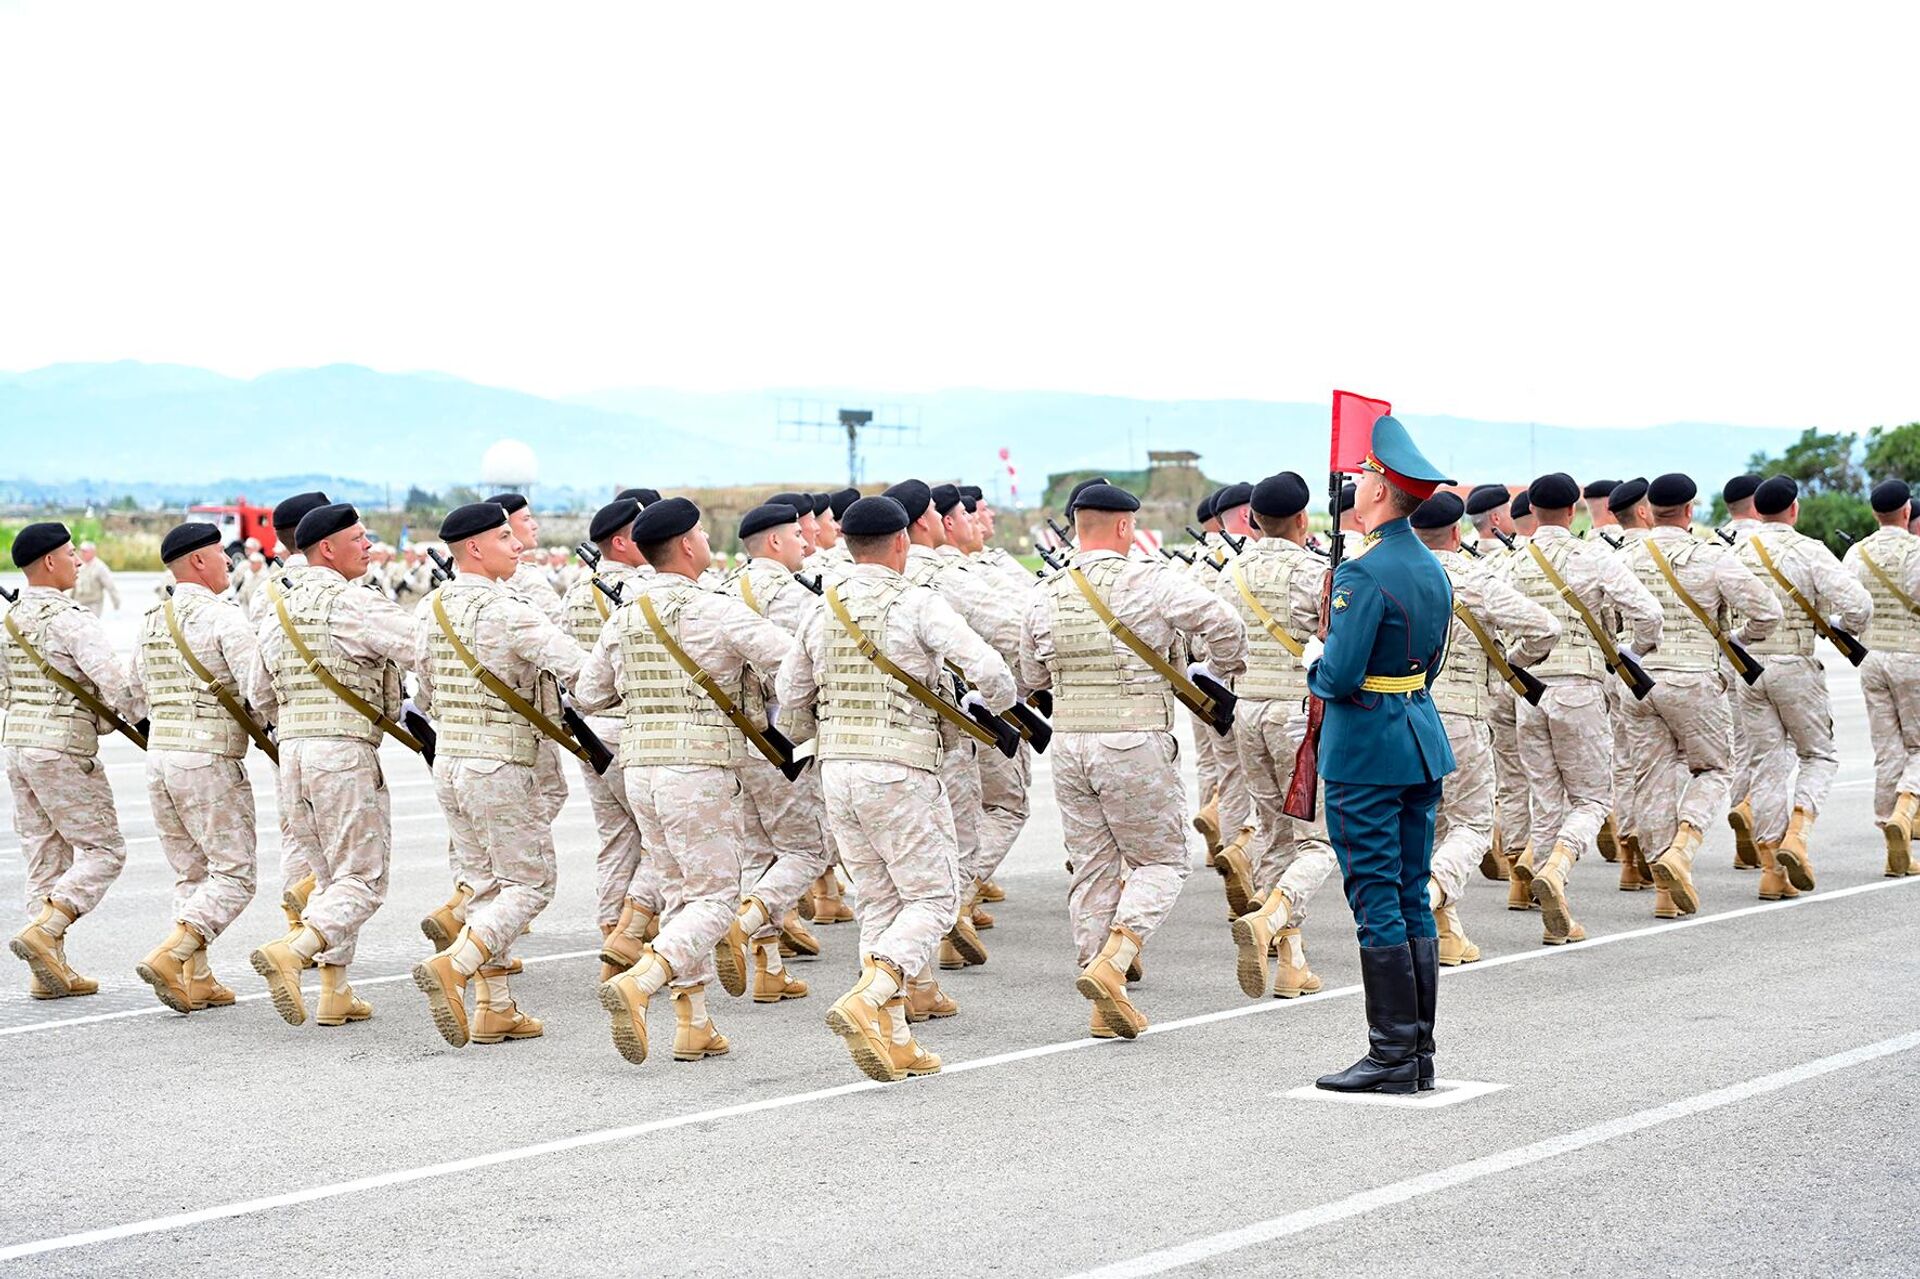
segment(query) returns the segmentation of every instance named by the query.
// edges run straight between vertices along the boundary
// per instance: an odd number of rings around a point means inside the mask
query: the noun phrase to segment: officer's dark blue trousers
[[[1325,782],[1327,831],[1343,875],[1345,893],[1357,925],[1361,947],[1391,947],[1405,944],[1409,937],[1436,937],[1436,929],[1427,892],[1438,802],[1443,782],[1436,780],[1404,786]]]

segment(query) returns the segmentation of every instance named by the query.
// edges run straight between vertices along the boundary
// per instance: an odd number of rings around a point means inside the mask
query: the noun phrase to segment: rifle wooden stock
[[[1050,689],[1040,689],[1031,694],[1028,699],[1028,704],[1037,710],[1050,721],[1054,707],[1053,697]]]
[[[1323,722],[1325,703],[1317,697],[1308,697],[1306,734],[1296,752],[1295,767],[1283,805],[1283,811],[1287,816],[1303,821],[1312,821],[1317,814],[1318,769],[1317,764],[1318,744]]]

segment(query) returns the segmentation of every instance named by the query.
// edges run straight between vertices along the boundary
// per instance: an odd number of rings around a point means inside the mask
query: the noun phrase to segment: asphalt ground
[[[1327,989],[1309,999],[1249,1001],[1238,990],[1219,880],[1200,868],[1147,953],[1138,1000],[1154,1026],[1133,1044],[1086,1039],[1087,1003],[1075,993],[1058,819],[1042,759],[1032,820],[1004,869],[988,965],[944,978],[961,1015],[918,1028],[948,1065],[940,1075],[885,1087],[860,1077],[822,1017],[856,972],[852,926],[819,929],[826,955],[794,965],[813,997],[767,1008],[712,992],[711,1009],[734,1049],[719,1060],[630,1066],[615,1054],[593,993],[592,822],[578,784],[559,822],[560,894],[526,942],[516,998],[548,1026],[540,1041],[448,1049],[405,974],[428,949],[416,921],[447,892],[444,831],[420,761],[388,752],[396,822],[391,898],[365,931],[353,980],[377,1012],[362,1026],[289,1028],[274,1015],[245,952],[284,931],[273,891],[263,892],[212,953],[239,1006],[182,1017],[160,1008],[132,966],[166,931],[171,879],[152,833],[137,750],[115,741],[104,751],[130,847],[125,875],[70,935],[69,957],[103,989],[87,1000],[29,1001],[24,966],[0,960],[0,1271],[25,1274],[388,1274],[449,1267],[494,1273],[790,1274],[936,1272],[972,1274],[1371,1272],[1915,1274],[1920,1257],[1911,1222],[1920,1103],[1910,1081],[1920,1057],[1920,879],[1886,880],[1870,807],[1869,752],[1856,677],[1829,662],[1843,770],[1813,845],[1820,890],[1793,903],[1760,904],[1721,827],[1698,860],[1702,914],[1655,922],[1649,893],[1619,893],[1614,868],[1594,859],[1577,867],[1572,898],[1590,942],[1544,949],[1537,915],[1504,911],[1505,885],[1475,879],[1463,919],[1487,958],[1443,973],[1438,1037],[1441,1079],[1475,1083],[1414,1105],[1289,1096],[1365,1048],[1352,920],[1331,881],[1305,926],[1309,954]],[[254,759],[265,865],[278,858],[269,765]],[[18,842],[0,835],[0,895],[20,900]],[[108,621],[130,644],[132,613]]]

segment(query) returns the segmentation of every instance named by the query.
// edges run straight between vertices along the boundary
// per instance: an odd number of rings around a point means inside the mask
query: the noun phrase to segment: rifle
[[[1625,544],[1624,539],[1613,536],[1604,530],[1596,529],[1595,531],[1603,541],[1616,551],[1621,549]]]
[[[1008,758],[1014,758],[1021,740],[1027,741],[1037,754],[1045,752],[1053,737],[1053,728],[1046,716],[1027,703],[1017,701],[1008,710],[995,717],[989,713],[970,708],[969,713],[979,722],[993,731],[996,739],[995,746]],[[972,688],[959,667],[949,659],[945,664],[956,690],[956,699],[963,699]]]
[[[1461,544],[1461,550],[1471,558],[1478,559],[1484,558],[1483,554],[1473,545],[1463,541]]]
[[[1189,554],[1163,547],[1159,547],[1159,552],[1165,558],[1171,561],[1179,561],[1190,565],[1194,563],[1193,557]]]
[[[1512,536],[1496,528],[1492,530],[1496,538],[1500,540],[1504,547],[1510,551],[1515,550],[1517,544]]]
[[[1307,699],[1307,723],[1302,741],[1296,751],[1295,767],[1283,804],[1283,813],[1298,820],[1311,821],[1316,816],[1319,784],[1318,763],[1318,746],[1325,713],[1325,701],[1310,694]],[[1320,634],[1324,637],[1329,623],[1332,580],[1343,558],[1344,540],[1338,533],[1342,481],[1340,472],[1333,470],[1330,474],[1329,508],[1335,533],[1332,539],[1327,573],[1322,589]]]
[[[1209,546],[1208,535],[1205,531],[1197,529],[1189,523],[1182,526],[1185,532],[1199,545],[1203,547]]]
[[[1714,532],[1727,546],[1732,546],[1736,545],[1736,541],[1735,536],[1724,526],[1714,528]]]
[[[1055,573],[1061,572],[1065,570],[1066,565],[1053,557],[1046,547],[1038,547],[1038,553],[1044,564]],[[1045,578],[1046,573],[1036,570],[1036,576]]]
[[[810,579],[799,573],[793,574],[795,581],[805,589],[818,596],[822,596],[824,592],[824,584],[819,574]]]
[[[1060,525],[1053,517],[1049,516],[1046,521],[1048,529],[1060,538],[1064,546],[1071,548],[1076,546],[1077,542],[1071,531]]]
[[[1246,538],[1237,536],[1222,530],[1220,535],[1230,549],[1237,555],[1243,550],[1247,540]]]

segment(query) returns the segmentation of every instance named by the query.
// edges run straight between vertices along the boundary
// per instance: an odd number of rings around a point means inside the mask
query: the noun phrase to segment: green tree
[[[1749,460],[1749,470],[1764,475],[1784,474],[1795,479],[1804,493],[1838,493],[1858,495],[1864,492],[1864,474],[1854,458],[1857,437],[1849,433],[1826,433],[1809,428],[1777,458],[1756,452]]]
[[[1892,428],[1874,427],[1867,436],[1864,458],[1867,474],[1875,482],[1890,478],[1900,478],[1912,485],[1920,485],[1920,421]]]
[[[417,511],[430,511],[438,508],[440,503],[439,495],[423,490],[416,486],[410,486],[405,499],[405,509],[410,512]]]
[[[1844,532],[1857,541],[1874,531],[1876,523],[1869,503],[1855,494],[1836,492],[1823,492],[1801,495],[1799,517],[1795,526],[1801,534],[1821,541],[1838,555],[1844,554],[1847,544],[1837,533]]]

